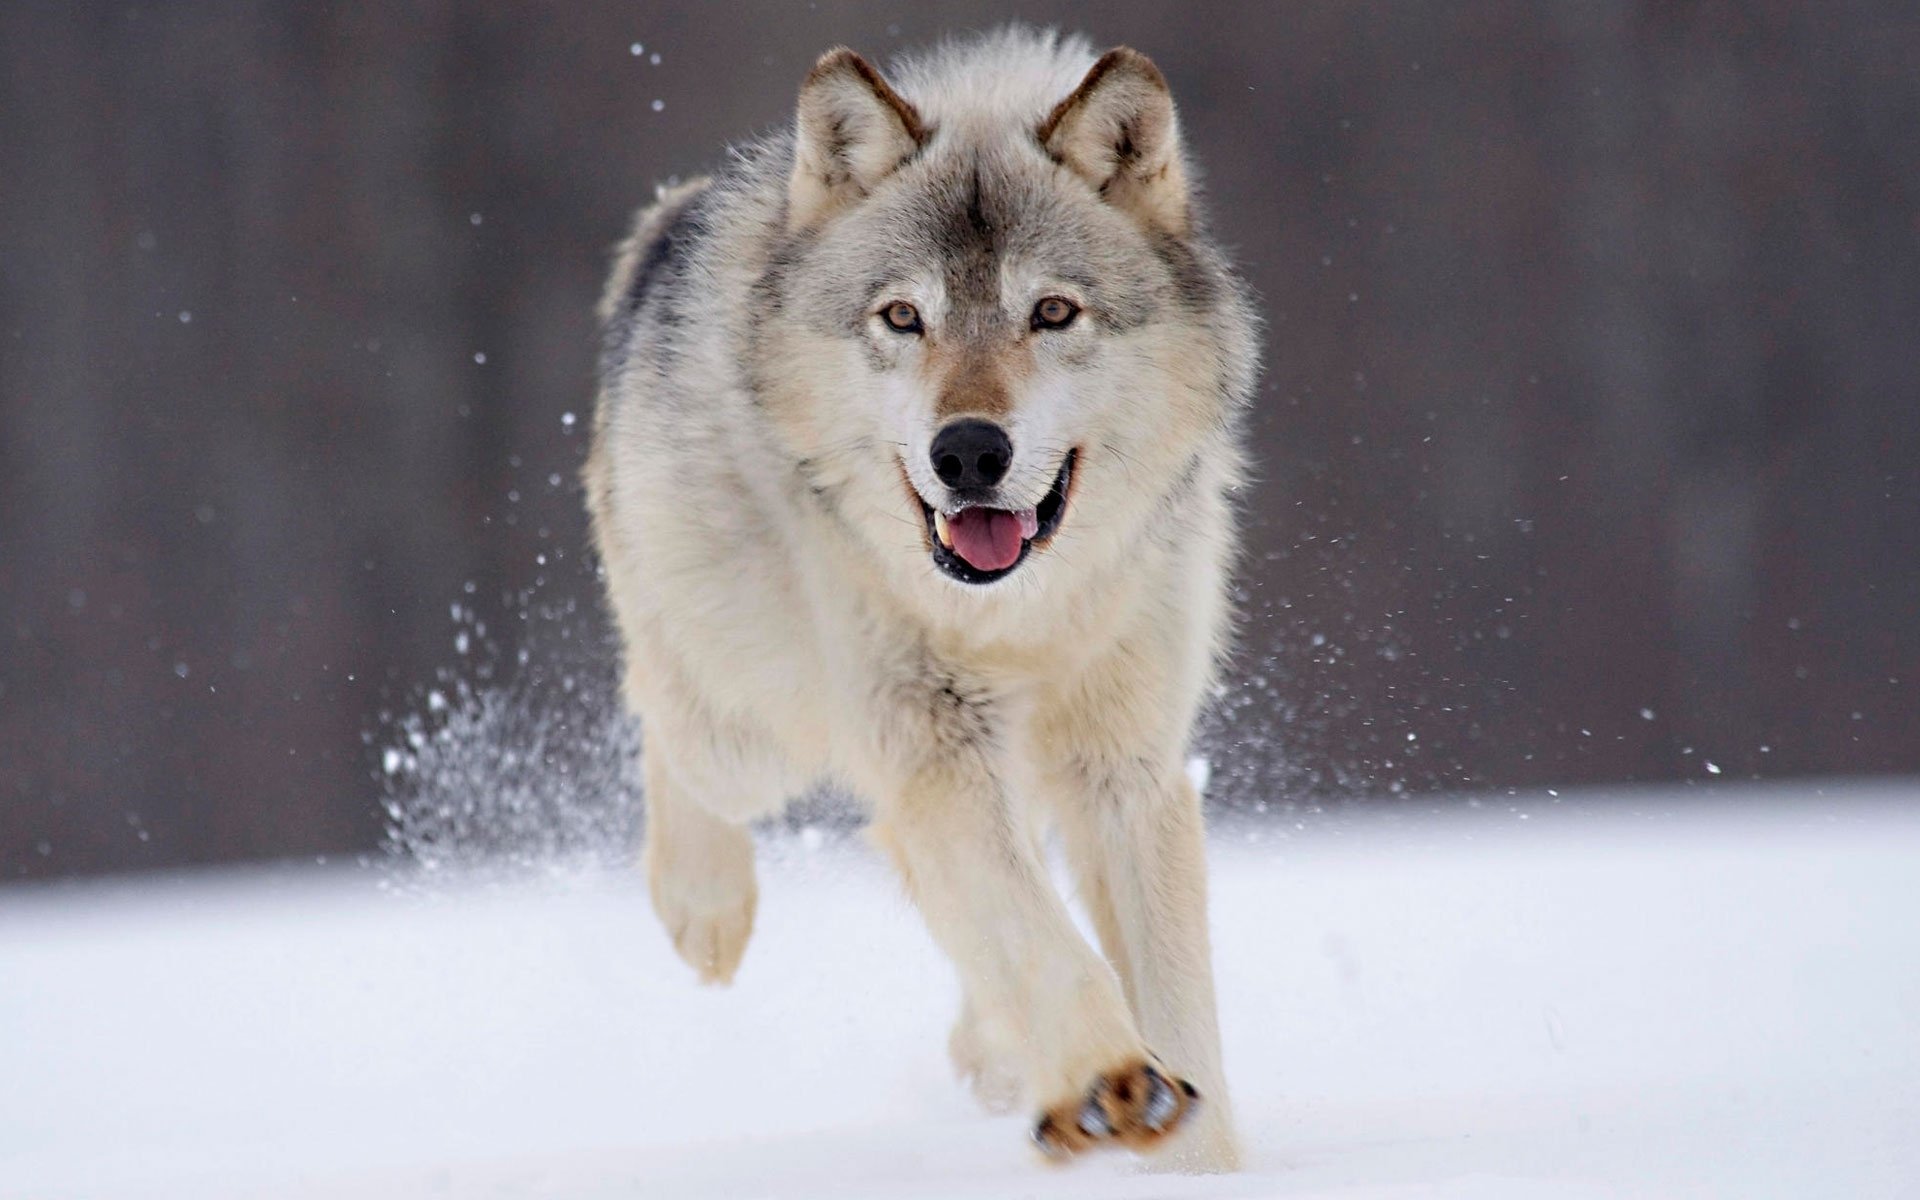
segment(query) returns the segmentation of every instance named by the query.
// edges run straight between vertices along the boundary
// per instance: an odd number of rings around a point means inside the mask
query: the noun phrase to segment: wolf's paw
[[[957,1076],[968,1085],[977,1100],[988,1113],[999,1115],[1011,1112],[1019,1100],[1022,1090],[1021,1076],[1004,1053],[997,1048],[970,1005],[964,1010],[956,1021],[949,1039],[949,1054]]]
[[[1138,1151],[1151,1149],[1181,1126],[1197,1109],[1201,1098],[1189,1082],[1168,1076],[1144,1060],[1137,1060],[1099,1076],[1083,1096],[1052,1106],[1042,1114],[1031,1133],[1035,1143],[1049,1159],[1062,1160],[1103,1145],[1117,1145]]]
[[[661,914],[680,957],[696,970],[702,983],[726,985],[730,983],[742,959],[751,934],[756,906],[755,896],[750,893],[732,908],[717,912],[683,912],[676,915]]]
[[[729,984],[738,968],[751,935],[757,903],[750,837],[740,830],[738,846],[704,848],[721,852],[692,856],[649,853],[649,886],[654,908],[681,958],[696,970],[702,983]]]

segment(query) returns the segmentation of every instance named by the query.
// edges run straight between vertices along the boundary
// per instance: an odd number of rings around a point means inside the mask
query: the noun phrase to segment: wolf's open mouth
[[[964,506],[951,514],[937,511],[914,493],[922,508],[934,564],[954,579],[971,584],[987,584],[1005,577],[1016,570],[1036,543],[1045,543],[1058,528],[1066,510],[1078,449],[1069,451],[1047,494],[1032,508],[1014,511],[978,505]]]

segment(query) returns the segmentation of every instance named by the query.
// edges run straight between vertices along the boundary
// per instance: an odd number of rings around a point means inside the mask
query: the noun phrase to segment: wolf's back
[[[694,201],[707,190],[711,182],[710,177],[700,176],[680,184],[660,187],[655,202],[642,208],[636,216],[632,232],[617,248],[614,264],[596,311],[602,326],[607,326],[623,313],[630,312],[642,301],[653,274],[675,254],[675,227]]]

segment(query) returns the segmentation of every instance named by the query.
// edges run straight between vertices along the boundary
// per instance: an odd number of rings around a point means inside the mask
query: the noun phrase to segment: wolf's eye
[[[889,328],[896,332],[907,334],[915,334],[923,332],[923,325],[917,309],[911,304],[896,301],[886,306],[881,312],[881,316]]]
[[[1062,297],[1050,296],[1039,301],[1034,308],[1031,319],[1032,328],[1039,330],[1055,330],[1065,328],[1073,322],[1081,310],[1074,303]]]

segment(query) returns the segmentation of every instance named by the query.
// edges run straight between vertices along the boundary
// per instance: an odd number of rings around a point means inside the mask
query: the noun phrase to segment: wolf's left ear
[[[841,46],[820,58],[802,85],[797,110],[795,160],[789,183],[789,226],[796,229],[811,226],[847,202],[860,198],[912,155],[928,136],[918,111],[889,85],[875,68],[854,51]]]
[[[1097,189],[1105,200],[1153,228],[1176,234],[1188,233],[1190,198],[1172,98],[1164,76],[1146,55],[1122,46],[1103,54],[1074,92],[1056,106],[1036,132],[1046,151]]]

